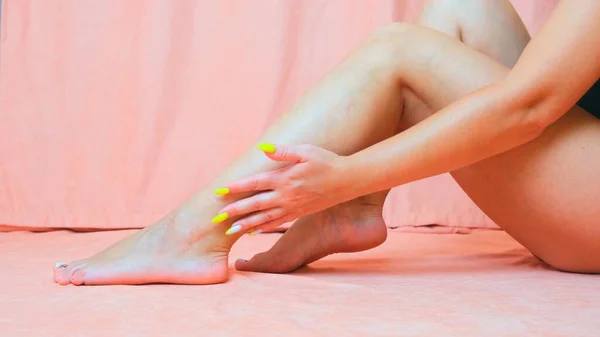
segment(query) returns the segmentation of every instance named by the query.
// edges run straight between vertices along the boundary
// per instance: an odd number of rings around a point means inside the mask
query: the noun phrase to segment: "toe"
[[[68,264],[57,264],[58,266],[54,272],[54,281],[60,285],[67,285],[72,283],[71,279],[74,273],[82,268],[84,264],[78,261]]]
[[[60,262],[56,262],[55,267],[53,272],[53,276],[54,282],[62,285],[66,284],[69,282],[65,283],[64,280],[65,280],[64,273],[68,266],[68,264]]]
[[[260,253],[251,258],[250,260],[238,259],[235,264],[235,268],[240,271],[244,271],[268,273],[285,273],[293,271],[301,266],[301,262],[291,256],[283,256],[280,254],[276,254],[271,250],[266,252]]]
[[[85,270],[82,266],[81,268],[74,270],[71,275],[69,279],[69,282],[74,285],[83,285],[85,280],[86,272]]]
[[[269,272],[269,270],[273,269],[270,262],[269,254],[268,252],[265,252],[254,255],[250,260],[240,259],[236,260],[235,264],[235,268],[240,271],[263,272]]]
[[[65,285],[70,284],[69,278],[70,276],[70,268],[69,266],[65,266],[63,267],[55,268],[54,273],[54,281],[60,285]]]

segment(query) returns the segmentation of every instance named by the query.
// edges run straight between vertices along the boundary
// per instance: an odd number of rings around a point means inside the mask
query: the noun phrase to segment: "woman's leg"
[[[340,153],[350,153],[377,139],[367,136],[375,130],[374,126],[387,127],[401,115],[398,80],[411,88],[403,91],[407,98],[404,104],[417,97],[434,112],[481,86],[500,80],[506,76],[508,69],[485,55],[432,30],[405,25],[395,25],[379,32],[321,83],[295,110],[272,128],[264,139],[276,142],[305,142],[327,147]],[[562,269],[580,271],[596,271],[599,261],[594,260],[598,230],[595,225],[598,212],[595,202],[599,196],[592,177],[600,168],[599,148],[600,123],[578,109],[574,109],[566,117],[560,120],[541,137],[527,145],[454,174],[475,201],[512,235],[540,257]],[[209,220],[222,203],[212,196],[212,189],[232,179],[277,167],[272,163],[248,153],[219,178],[180,209],[156,224],[94,256],[57,271],[55,277],[59,283],[92,284],[165,282],[188,283],[212,283],[225,281],[227,274],[227,255],[235,237],[227,238],[222,235],[228,224],[212,225]],[[410,114],[405,114],[402,121],[408,125],[420,119],[417,108]],[[326,125],[343,129],[343,140],[333,139]],[[477,190],[486,183],[494,188],[492,197],[489,190]],[[514,203],[525,199],[532,207],[527,208]],[[388,69],[390,55],[397,61],[392,69]],[[570,220],[571,226],[563,226],[566,219]],[[555,247],[554,242],[560,242],[563,246]],[[369,73],[377,75],[373,81]],[[386,52],[391,47],[394,53]]]
[[[256,255],[248,261],[238,260],[235,265],[238,270],[261,272],[289,272],[332,253],[358,251],[373,247],[372,241],[382,242],[385,238],[384,227],[380,225],[380,219],[368,221],[381,210],[374,206],[368,207],[363,203],[356,207],[360,200],[355,200],[300,219],[276,242],[270,250]],[[435,29],[448,35],[483,53],[508,67],[512,67],[517,61],[530,38],[525,26],[509,1],[453,0],[432,0],[427,2],[418,20],[419,25]],[[430,108],[410,91],[404,91],[402,128],[409,127],[432,113]]]
[[[600,198],[600,182],[598,175],[600,168],[600,120],[576,106],[533,141],[507,152],[451,173],[454,178],[474,202],[503,229],[537,256],[553,267],[563,271],[594,273],[600,273],[600,209],[598,202]],[[411,109],[406,106],[401,121],[407,128],[417,123],[478,87],[500,80],[506,76],[508,69],[476,55],[466,57],[467,51],[457,46],[448,48],[424,62],[425,58],[404,60],[413,66],[401,75],[411,92],[431,109]],[[441,39],[430,32],[410,33],[410,38],[400,31],[396,37],[408,45],[413,38],[417,38],[422,53],[430,55],[437,53],[429,47],[443,42],[433,42]],[[464,38],[477,32],[462,31]],[[462,74],[465,63],[469,66],[468,74]],[[423,77],[423,73],[431,74],[428,78]]]
[[[213,191],[227,183],[259,172],[276,169],[282,165],[268,159],[253,146],[240,158],[206,187],[177,210],[155,224],[89,258],[71,263],[55,270],[55,280],[61,284],[133,284],[157,282],[202,284],[222,282],[227,279],[227,260],[230,247],[242,234],[228,236],[223,235],[232,222],[228,220],[221,224],[214,224],[210,221],[225,204],[232,201],[234,197],[216,198]],[[351,154],[391,136],[397,132],[402,105],[400,88],[396,85],[393,68],[395,63],[390,62],[387,43],[378,39],[370,39],[336,68],[261,137],[260,141],[284,144],[314,144],[341,154]],[[386,238],[385,226],[381,217],[381,209],[386,191],[354,200],[351,204],[353,210],[360,208],[360,218],[353,217],[353,224],[360,231],[363,226],[357,226],[361,216],[368,224],[369,232],[347,236],[361,238],[360,242],[350,240],[337,247],[338,251],[367,249],[382,242]],[[346,207],[337,210],[346,212]]]
[[[536,139],[515,149],[451,173],[463,189],[478,206],[499,225],[534,254],[552,266],[562,271],[600,273],[600,208],[597,203],[600,198],[600,182],[598,178],[600,166],[600,121],[576,106]],[[430,109],[405,109],[402,119],[403,125],[413,125],[477,88],[502,80],[508,74],[508,68],[480,54],[474,53],[464,45],[447,41],[443,36],[427,29],[390,29],[390,39],[396,39],[400,54],[405,55],[403,61],[411,65],[402,70],[400,76],[413,94],[421,99]]]
[[[578,107],[574,107],[534,141],[507,152],[451,173],[469,196],[498,224],[533,253],[552,266],[562,271],[600,273],[600,209],[598,202],[600,198],[600,155],[600,121]],[[421,18],[421,22],[443,31],[487,54],[489,58],[428,29],[390,27],[387,39],[397,40],[398,54],[404,64],[399,76],[409,89],[404,91],[404,111],[400,123],[405,127],[412,126],[472,91],[504,78],[527,42],[528,36],[507,1],[432,0]],[[266,253],[261,256],[262,264],[258,270],[269,270],[268,265],[279,263]],[[449,17],[457,20],[452,23],[447,21],[448,13],[454,13]],[[493,62],[492,57],[505,65]],[[491,24],[494,29],[483,29]],[[512,36],[495,35],[500,33]]]

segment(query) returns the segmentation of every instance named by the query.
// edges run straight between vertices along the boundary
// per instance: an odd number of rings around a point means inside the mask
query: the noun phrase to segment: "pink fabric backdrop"
[[[423,1],[364,1],[358,0],[306,1],[177,1],[65,0],[61,1],[3,0],[0,64],[0,224],[36,227],[88,227],[103,228],[140,227],[152,223],[196,191],[253,142],[275,117],[286,109],[372,30],[393,21],[415,19]],[[487,227],[495,225],[477,209],[446,174],[401,187],[392,192],[384,212],[390,226],[421,225],[435,223],[454,226]],[[553,0],[522,0],[513,2],[532,32],[537,31],[557,1]]]

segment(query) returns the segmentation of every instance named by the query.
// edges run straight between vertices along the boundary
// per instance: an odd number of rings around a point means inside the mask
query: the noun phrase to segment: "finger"
[[[239,200],[230,204],[222,209],[218,214],[226,213],[228,218],[230,218],[248,214],[272,208],[277,206],[277,194],[274,192],[263,192],[247,198]]]
[[[256,192],[268,190],[272,189],[274,187],[273,180],[275,179],[275,175],[277,171],[267,172],[257,174],[250,177],[238,180],[227,185],[227,187],[215,190],[215,193],[219,195],[224,195],[236,193],[252,192]]]
[[[260,211],[236,221],[232,225],[226,232],[226,235],[234,234],[242,231],[246,231],[260,225],[265,224],[280,218],[287,214],[284,209],[279,207],[275,207],[267,210]]]
[[[263,143],[258,146],[270,159],[277,161],[294,162],[305,162],[310,154],[304,147],[296,145],[276,145],[267,143]]]

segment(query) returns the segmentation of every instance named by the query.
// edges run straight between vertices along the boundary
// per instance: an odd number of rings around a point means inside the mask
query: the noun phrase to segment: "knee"
[[[417,26],[413,24],[405,22],[395,22],[379,28],[374,31],[370,36],[370,40],[375,41],[390,42],[394,42],[399,40],[417,29]]]
[[[497,10],[502,7],[506,6],[506,3],[509,3],[509,0],[493,1],[469,0],[428,0],[424,7],[424,12],[432,12],[440,14],[445,17],[449,16],[465,14],[480,14]]]
[[[371,50],[373,55],[377,55],[378,60],[388,65],[398,66],[400,60],[406,61],[405,57],[410,50],[410,46],[416,38],[414,38],[416,30],[420,27],[410,23],[398,22],[380,27],[373,31],[364,42],[363,47]]]
[[[457,8],[460,8],[459,9],[470,2],[471,1],[465,0],[427,0],[424,7],[426,10],[429,9],[443,9],[451,11],[453,11]],[[480,2],[480,0],[475,1]]]
[[[370,34],[367,40],[368,44],[379,48],[392,55],[397,55],[400,51],[402,56],[406,50],[410,50],[410,46],[418,42],[421,32],[424,28],[415,24],[404,22],[396,22],[384,26],[377,29]]]
[[[461,34],[458,32],[463,30],[465,23],[469,23],[472,27],[474,23],[480,26],[485,26],[490,17],[506,11],[506,9],[512,7],[508,0],[489,1],[473,0],[428,0],[423,9],[418,23],[439,30],[456,37]]]
[[[423,8],[420,20],[423,20],[423,17],[425,17],[427,21],[436,21],[436,24],[440,25],[439,21],[446,21],[451,20],[459,14],[464,11],[468,9],[470,11],[467,7],[472,7],[473,5],[472,1],[466,0],[427,0]],[[485,1],[475,0],[477,2],[489,2]]]

